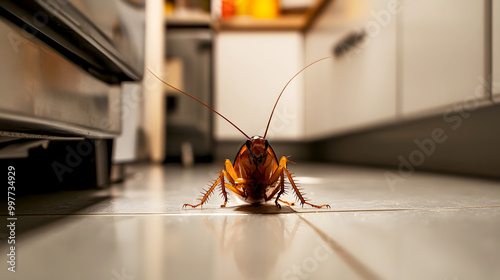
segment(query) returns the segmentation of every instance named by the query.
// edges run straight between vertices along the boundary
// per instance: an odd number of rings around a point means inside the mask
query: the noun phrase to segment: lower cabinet
[[[306,78],[305,106],[306,110],[306,136],[311,139],[347,132],[395,119],[396,115],[396,18],[399,8],[394,1],[382,0],[332,0],[305,36],[306,61],[310,62],[325,56],[334,55],[333,59],[319,63],[306,71]]]
[[[448,0],[420,1],[404,0],[400,28],[401,73],[402,113],[406,116],[424,113],[429,110],[436,112],[444,112],[452,105],[465,102],[474,99],[489,99],[487,84],[488,76],[486,62],[490,55],[486,53],[486,17],[489,12],[485,8],[485,0],[472,1],[468,0]]]

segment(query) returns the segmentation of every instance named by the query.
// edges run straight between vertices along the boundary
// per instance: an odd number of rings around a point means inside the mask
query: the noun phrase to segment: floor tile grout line
[[[333,213],[366,212],[386,212],[409,211],[418,211],[441,210],[449,210],[472,209],[495,209],[500,208],[500,206],[493,205],[495,206],[476,206],[454,207],[447,207],[425,208],[409,208],[387,209],[370,209],[348,210],[331,210],[311,212],[296,212],[299,213]]]
[[[413,211],[425,211],[448,210],[480,209],[498,209],[500,206],[470,206],[466,207],[450,207],[428,208],[410,208],[388,209],[375,209],[333,210],[311,211],[296,211],[283,213],[275,212],[271,213],[253,212],[213,212],[205,213],[207,212],[184,213],[180,212],[176,213],[154,212],[144,213],[146,212],[130,213],[72,213],[68,214],[48,213],[17,214],[16,217],[41,216],[165,216],[174,215],[191,216],[214,215],[247,215],[251,214],[268,215],[276,215],[278,214],[283,215],[290,214],[335,213],[349,213],[372,212],[390,212]],[[9,215],[0,215],[0,217],[12,217]]]

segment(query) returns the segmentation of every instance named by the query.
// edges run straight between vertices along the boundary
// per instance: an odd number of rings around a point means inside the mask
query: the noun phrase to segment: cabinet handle
[[[363,31],[360,32],[353,32],[348,35],[336,45],[334,46],[333,51],[335,57],[339,57],[343,55],[349,51],[351,49],[363,41],[367,34]]]

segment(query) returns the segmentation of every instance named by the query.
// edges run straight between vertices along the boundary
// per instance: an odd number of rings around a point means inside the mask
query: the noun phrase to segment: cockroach
[[[290,205],[295,204],[281,200],[280,197],[285,191],[285,178],[287,178],[295,194],[297,199],[302,205],[306,204],[316,208],[331,207],[327,204],[319,205],[311,204],[307,200],[301,193],[287,167],[287,163],[290,162],[287,157],[283,156],[279,161],[273,149],[266,138],[267,133],[276,107],[283,93],[292,80],[307,68],[316,63],[332,57],[326,57],[311,63],[302,69],[291,78],[286,84],[280,93],[275,103],[267,124],[264,136],[256,136],[250,137],[231,121],[221,114],[206,104],[196,98],[166,82],[149,69],[148,70],[153,76],[171,88],[191,98],[206,107],[225,120],[234,127],[248,139],[241,147],[237,153],[233,164],[229,159],[225,159],[225,170],[220,171],[218,177],[212,185],[208,189],[203,192],[199,203],[194,205],[186,203],[182,206],[195,208],[204,205],[217,186],[220,186],[221,194],[224,199],[224,203],[220,207],[225,207],[228,201],[227,189],[249,204],[257,204],[264,203],[271,200],[276,197],[274,201],[277,207],[281,208],[280,202]]]

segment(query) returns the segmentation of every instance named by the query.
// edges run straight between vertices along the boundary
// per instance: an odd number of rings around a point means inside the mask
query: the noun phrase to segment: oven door
[[[142,79],[144,66],[144,4],[140,1],[109,0],[105,1],[93,0],[39,0],[35,1],[14,0],[0,2],[0,37],[5,39],[0,41],[0,86],[0,126],[1,136],[20,137],[28,135],[49,136],[84,136],[90,138],[109,138],[119,135],[121,129],[120,116],[121,84],[126,81],[138,81]]]

